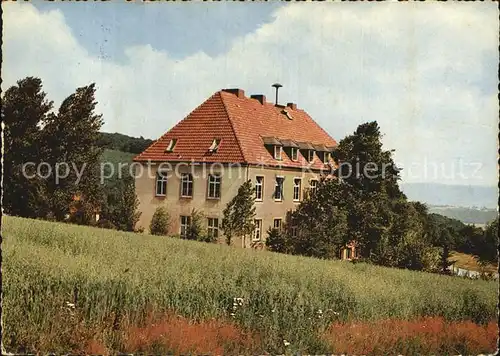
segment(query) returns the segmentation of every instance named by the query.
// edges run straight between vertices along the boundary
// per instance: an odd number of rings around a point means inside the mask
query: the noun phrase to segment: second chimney
[[[243,89],[236,88],[233,88],[229,89],[223,89],[222,91],[234,94],[235,95],[239,98],[245,98],[245,93]]]
[[[266,102],[266,96],[261,94],[254,94],[256,95],[251,95],[251,98],[254,99],[258,100],[263,106]]]
[[[289,102],[288,104],[287,102],[287,107],[291,108],[292,110],[296,110],[297,108],[297,104],[295,103]]]

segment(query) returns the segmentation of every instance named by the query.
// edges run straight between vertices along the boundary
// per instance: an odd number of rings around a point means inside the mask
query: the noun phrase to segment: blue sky
[[[309,3],[193,2],[189,3],[57,2],[4,2],[3,90],[28,74],[42,78],[45,90],[57,105],[77,87],[96,81],[98,108],[105,120],[103,130],[156,139],[214,92],[227,87],[244,88],[247,95],[262,93],[273,99],[272,83],[279,82],[285,86],[279,91],[283,101],[292,101],[305,110],[337,140],[354,131],[360,123],[377,119],[384,134],[384,144],[387,149],[395,149],[396,162],[403,167],[403,182],[434,182],[494,185],[498,181],[497,147],[498,103],[497,99],[498,27],[498,10],[494,3]]]

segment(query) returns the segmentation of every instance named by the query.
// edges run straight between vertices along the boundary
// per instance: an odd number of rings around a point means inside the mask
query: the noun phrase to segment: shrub
[[[286,253],[287,251],[287,241],[285,233],[275,228],[270,227],[267,232],[268,236],[265,242],[267,247],[270,251],[282,253]]]
[[[166,208],[160,205],[155,211],[152,218],[150,225],[150,231],[152,235],[167,235],[169,230],[170,222],[170,216]]]
[[[96,226],[100,228],[111,229],[116,230],[116,226],[110,221],[106,219],[101,219],[97,222]]]
[[[203,213],[193,208],[191,215],[191,222],[185,235],[184,239],[190,240],[201,241],[206,241],[207,237],[206,231],[203,227],[203,220],[204,216]]]

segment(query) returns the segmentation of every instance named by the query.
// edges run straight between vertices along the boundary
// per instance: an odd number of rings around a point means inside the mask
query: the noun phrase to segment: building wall
[[[191,215],[193,208],[202,211],[206,217],[219,218],[219,224],[222,224],[223,211],[227,204],[237,193],[238,189],[247,179],[251,179],[255,186],[257,176],[264,176],[263,201],[255,201],[256,213],[255,219],[262,219],[262,242],[267,235],[267,229],[272,226],[275,218],[281,218],[284,224],[287,211],[295,209],[300,201],[293,201],[293,192],[294,178],[301,178],[301,201],[311,179],[320,179],[315,173],[291,169],[284,169],[257,167],[240,167],[216,164],[212,168],[199,166],[191,167],[181,163],[172,166],[167,182],[167,189],[166,196],[159,197],[155,195],[156,183],[157,165],[151,167],[149,174],[145,167],[144,173],[136,177],[136,191],[139,201],[139,211],[142,213],[136,227],[149,231],[149,225],[154,212],[158,206],[165,205],[171,216],[170,234],[180,234],[180,215]],[[211,168],[213,173],[218,173],[222,175],[220,199],[207,199],[208,191],[208,174]],[[193,198],[180,198],[181,184],[180,173],[193,173]],[[275,201],[273,196],[277,176],[283,176],[283,201]],[[232,245],[250,247],[252,243],[252,237],[248,236],[244,243],[240,238],[233,238]],[[219,230],[219,239],[221,243],[225,241],[221,230]],[[180,174],[174,174],[175,170]]]

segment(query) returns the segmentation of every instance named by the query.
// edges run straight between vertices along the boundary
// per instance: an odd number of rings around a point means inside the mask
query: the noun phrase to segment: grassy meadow
[[[277,353],[306,352],[315,354],[331,352],[361,352],[371,343],[370,353],[398,352],[475,353],[492,352],[496,341],[494,323],[496,319],[497,285],[491,281],[473,280],[338,261],[329,261],[235,248],[169,238],[4,216],[2,221],[3,253],[3,345],[10,352],[150,352]],[[377,349],[372,339],[353,344],[359,327],[365,340],[370,334],[363,327],[375,330],[411,330],[423,325],[430,325],[423,332],[433,328],[443,337],[430,346],[416,336],[401,335],[386,342]],[[490,336],[477,339],[474,334]]]

